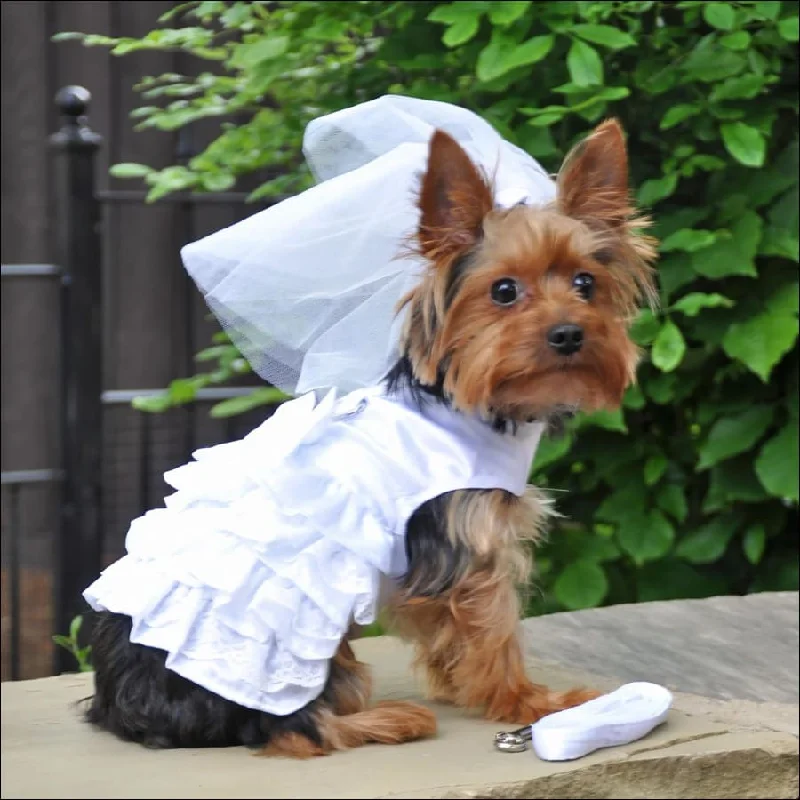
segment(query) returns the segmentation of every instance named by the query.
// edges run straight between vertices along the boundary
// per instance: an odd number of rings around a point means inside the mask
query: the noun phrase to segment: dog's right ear
[[[483,219],[493,206],[493,197],[490,185],[459,144],[449,134],[437,129],[430,140],[427,171],[423,177],[418,202],[421,214],[418,237],[421,253],[434,264],[448,263],[455,257],[469,250],[481,237]]]
[[[598,220],[615,227],[624,225],[632,213],[628,182],[628,159],[624,134],[618,120],[610,119],[597,126],[589,136],[574,147],[567,156],[557,178],[557,202],[559,210],[566,215],[586,221]]]

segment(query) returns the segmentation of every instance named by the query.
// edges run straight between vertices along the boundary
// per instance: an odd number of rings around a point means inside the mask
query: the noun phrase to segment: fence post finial
[[[73,618],[85,609],[81,591],[99,574],[102,563],[102,284],[102,255],[100,207],[95,190],[96,156],[103,139],[89,128],[87,113],[91,96],[82,86],[66,86],[57,93],[55,100],[60,116],[59,130],[49,138],[53,153],[54,253],[62,274],[61,309],[61,455],[64,472],[55,592],[55,629],[58,634],[66,635]],[[56,652],[56,668],[59,673],[75,667],[68,652],[59,647]]]
[[[61,121],[60,130],[50,138],[56,144],[86,145],[95,148],[101,144],[101,137],[89,129],[87,116],[91,100],[91,93],[82,86],[70,85],[60,89],[55,96],[55,103],[60,115]]]

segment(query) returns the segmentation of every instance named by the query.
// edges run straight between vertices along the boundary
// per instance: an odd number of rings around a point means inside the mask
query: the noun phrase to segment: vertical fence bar
[[[55,579],[55,626],[57,633],[66,634],[71,621],[84,607],[80,592],[98,575],[102,562],[101,483],[102,436],[102,307],[102,255],[99,204],[95,194],[95,157],[102,139],[88,127],[86,115],[91,97],[88,91],[79,86],[67,86],[57,93],[56,102],[61,118],[61,129],[50,138],[50,145],[54,153],[55,235],[55,254],[62,270],[61,315],[62,416],[61,428],[64,477]],[[63,648],[56,648],[56,672],[74,669],[71,657]]]
[[[139,412],[140,424],[139,482],[139,512],[142,516],[149,510],[150,494],[151,440],[151,415],[149,411]]]
[[[9,561],[11,574],[10,581],[10,597],[11,619],[10,644],[10,662],[11,680],[15,681],[20,679],[20,664],[21,660],[20,643],[21,611],[21,574],[20,541],[21,531],[19,493],[20,485],[13,482],[9,487],[10,521]]]
[[[235,434],[235,425],[233,417],[226,417],[224,424],[224,442],[230,442],[234,440]]]
[[[187,377],[195,370],[195,326],[194,301],[195,285],[188,272],[183,270],[184,312],[186,359],[185,368]],[[195,224],[194,203],[190,197],[186,197],[177,206],[178,219],[177,226],[180,248],[192,242],[195,237]],[[196,403],[191,403],[184,406],[186,422],[183,449],[184,460],[190,460],[196,444]],[[196,155],[190,130],[184,127],[178,134],[175,154],[178,164],[187,165],[193,156]]]

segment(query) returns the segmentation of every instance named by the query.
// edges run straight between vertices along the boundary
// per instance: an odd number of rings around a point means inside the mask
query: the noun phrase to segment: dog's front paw
[[[497,697],[487,708],[486,718],[495,721],[518,725],[532,724],[547,715],[582,704],[603,694],[597,691],[582,689],[574,689],[564,692],[554,692],[542,687],[534,687],[530,691],[520,694]]]

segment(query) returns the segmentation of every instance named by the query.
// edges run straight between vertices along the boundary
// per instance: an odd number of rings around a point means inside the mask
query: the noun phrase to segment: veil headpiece
[[[544,205],[555,197],[555,184],[533,158],[501,137],[493,127],[471,111],[447,103],[390,95],[315,119],[306,128],[302,149],[317,185],[300,194],[182,248],[184,266],[204,295],[207,304],[257,374],[291,396],[334,388],[344,392],[377,384],[397,358],[397,343],[402,321],[395,313],[400,298],[417,283],[424,265],[416,256],[399,256],[403,244],[419,225],[414,193],[427,166],[428,142],[436,128],[448,132],[493,180],[496,206],[508,207],[521,203]]]

